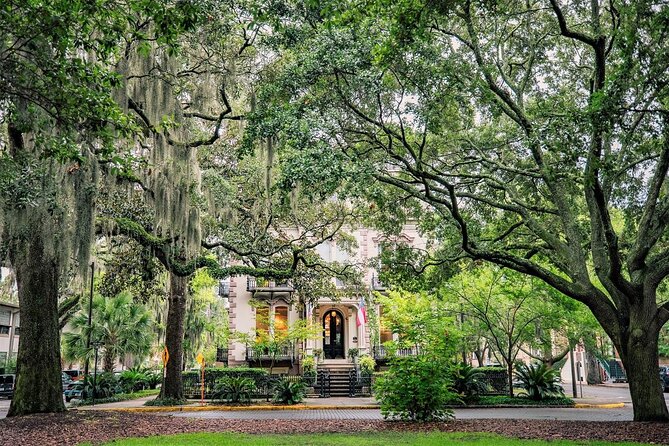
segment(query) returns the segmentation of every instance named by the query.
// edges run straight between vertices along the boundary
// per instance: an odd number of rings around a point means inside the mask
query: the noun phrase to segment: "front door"
[[[344,358],[344,339],[343,318],[340,312],[336,310],[329,310],[323,318],[323,349],[325,359],[331,359]]]

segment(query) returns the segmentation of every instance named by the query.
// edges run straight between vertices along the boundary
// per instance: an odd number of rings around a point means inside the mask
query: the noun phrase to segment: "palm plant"
[[[129,293],[121,293],[115,297],[108,300],[101,296],[96,296],[93,301],[92,320],[90,331],[91,339],[99,341],[103,367],[105,371],[112,372],[116,361],[129,354],[139,357],[145,356],[149,353],[152,342],[151,318],[149,313],[143,305],[135,302]],[[70,321],[71,331],[64,334],[64,356],[67,361],[92,361],[94,353],[93,347],[86,348],[89,330],[88,323],[88,308],[84,306]]]
[[[302,401],[305,395],[306,387],[303,381],[290,381],[286,379],[281,379],[274,387],[274,393],[273,402],[291,405],[296,404]]]
[[[538,401],[551,396],[563,396],[564,394],[562,387],[559,384],[560,375],[559,370],[553,368],[543,363],[532,365],[527,365],[523,364],[519,365],[514,373],[514,375],[521,384],[523,389],[527,392],[528,397],[533,400]]]
[[[251,378],[239,376],[227,376],[218,381],[214,391],[214,398],[217,399],[223,400],[230,403],[246,403],[250,402],[251,396],[255,388],[255,381]]]
[[[461,396],[466,399],[470,399],[475,398],[487,391],[487,385],[483,380],[483,372],[467,364],[456,364],[450,367],[450,371],[452,382],[452,389]]]

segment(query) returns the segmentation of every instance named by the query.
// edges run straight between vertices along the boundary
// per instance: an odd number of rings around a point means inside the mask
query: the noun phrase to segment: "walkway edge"
[[[611,409],[620,408],[624,408],[625,404],[621,402],[619,403],[598,404],[576,403],[574,406],[574,408],[586,409],[590,408]]]

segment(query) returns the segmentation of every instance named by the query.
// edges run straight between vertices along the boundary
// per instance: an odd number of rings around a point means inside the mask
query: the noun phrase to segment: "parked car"
[[[71,380],[75,381],[82,380],[84,375],[82,370],[64,370],[63,373],[68,375],[69,376]]]
[[[76,398],[79,399],[83,399],[84,390],[84,386],[83,382],[71,382],[63,392],[64,397],[66,402],[70,402],[71,400]]]
[[[669,366],[660,366],[659,369],[659,373],[664,393],[665,392],[669,392]]]
[[[0,397],[4,396],[8,398],[8,399],[12,399],[14,394],[15,382],[15,374],[4,374],[0,376]]]

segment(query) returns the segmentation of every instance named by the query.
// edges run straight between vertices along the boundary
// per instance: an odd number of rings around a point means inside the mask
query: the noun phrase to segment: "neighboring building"
[[[20,318],[18,305],[0,302],[0,374],[14,371],[18,349],[20,330]]]
[[[378,280],[377,272],[372,268],[364,267],[364,283],[369,284],[365,288],[339,298],[322,298],[314,305],[307,304],[303,309],[298,304],[299,298],[289,282],[285,283],[243,276],[232,278],[228,289],[230,328],[232,332],[251,334],[269,330],[268,321],[273,320],[273,330],[285,330],[300,319],[305,319],[320,328],[321,335],[300,345],[291,346],[278,353],[273,369],[277,373],[296,372],[300,370],[300,358],[320,350],[325,365],[347,362],[350,348],[358,349],[359,354],[374,354],[374,346],[370,345],[371,336],[369,323],[358,324],[357,320],[361,318],[361,296],[368,296],[371,290],[382,291],[384,286]],[[351,232],[357,241],[358,249],[354,256],[350,256],[337,248],[334,242],[322,243],[316,250],[324,260],[354,263],[358,265],[369,265],[371,260],[378,256],[383,237],[379,232],[368,229],[359,229]],[[252,347],[237,341],[231,341],[228,350],[228,362],[230,366],[254,365],[268,366],[269,357],[263,352],[253,352]],[[407,225],[401,236],[402,241],[418,248],[425,248],[425,240],[421,238],[415,226]],[[390,340],[393,334],[381,329],[376,338],[383,342]],[[259,307],[252,306],[253,301],[267,303]],[[379,315],[379,308],[374,309]]]

